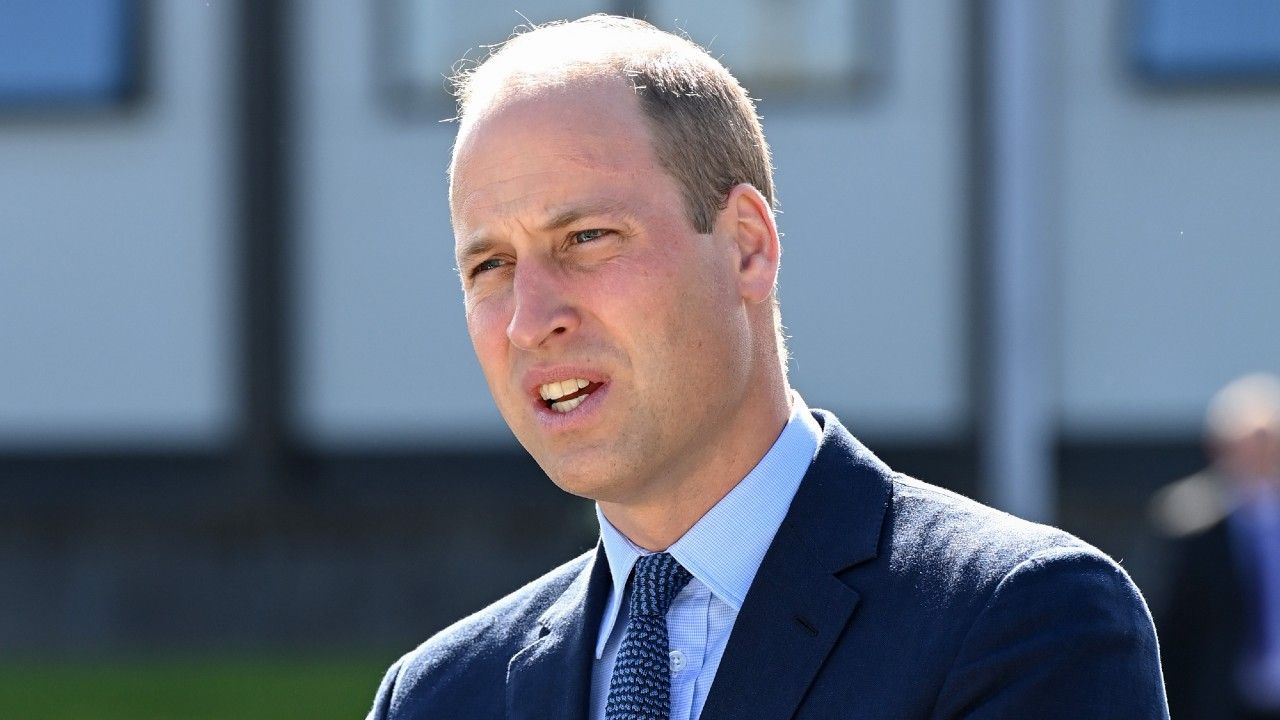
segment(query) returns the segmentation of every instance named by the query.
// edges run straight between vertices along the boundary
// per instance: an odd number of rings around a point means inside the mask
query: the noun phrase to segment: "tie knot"
[[[673,599],[693,576],[670,555],[664,552],[642,556],[636,561],[631,599],[629,609],[631,616],[645,615],[665,617]]]

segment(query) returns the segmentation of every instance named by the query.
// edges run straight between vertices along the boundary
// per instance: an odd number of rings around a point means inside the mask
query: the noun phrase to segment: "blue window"
[[[1143,71],[1156,79],[1175,82],[1280,80],[1280,3],[1273,0],[1137,0],[1135,10],[1136,58]]]
[[[136,0],[4,0],[0,5],[0,108],[115,104],[136,90],[138,69],[136,65],[140,12]]]

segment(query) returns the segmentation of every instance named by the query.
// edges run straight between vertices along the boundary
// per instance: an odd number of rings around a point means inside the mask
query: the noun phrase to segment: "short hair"
[[[585,76],[613,75],[631,82],[650,130],[657,160],[680,185],[690,222],[699,233],[709,233],[733,186],[748,182],[764,195],[771,208],[776,206],[770,154],[753,100],[726,67],[689,39],[665,32],[640,19],[597,14],[572,21],[531,26],[495,48],[479,66],[458,71],[452,79],[460,119],[465,122],[474,102],[491,99],[500,92],[524,87],[532,89]]]
[[[701,234],[711,233],[717,214],[725,208],[730,190],[742,183],[750,183],[764,196],[771,210],[777,208],[771,157],[754,101],[727,68],[692,40],[659,29],[640,19],[594,13],[576,20],[526,26],[490,52],[478,65],[459,68],[450,79],[457,103],[457,118],[463,125],[479,103],[491,102],[509,93],[529,92],[574,80],[612,76],[631,83],[649,129],[656,159],[679,185],[690,225]],[[778,356],[785,374],[789,366],[786,339],[776,292],[771,302]],[[448,170],[452,179],[456,154]]]

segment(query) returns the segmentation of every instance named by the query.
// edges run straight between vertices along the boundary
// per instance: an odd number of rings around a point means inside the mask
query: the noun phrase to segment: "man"
[[[519,440],[560,488],[596,500],[600,546],[433,637],[390,668],[376,696],[371,718],[777,719],[786,718],[1160,718],[1166,716],[1154,631],[1146,607],[1123,571],[1099,552],[1064,533],[1013,518],[890,471],[829,413],[809,410],[787,383],[775,288],[780,252],[768,150],[752,102],[729,72],[697,46],[636,20],[595,16],[518,35],[460,83],[460,128],[451,167],[450,201],[469,333],[495,401]]]
[[[1235,720],[1280,718],[1280,377],[1255,373],[1235,380],[1213,397],[1206,418],[1206,442],[1214,464],[1204,471],[1166,486],[1153,497],[1151,510],[1158,529],[1168,538],[1173,562],[1167,607],[1160,613],[1163,652],[1168,673],[1170,707],[1181,720]]]

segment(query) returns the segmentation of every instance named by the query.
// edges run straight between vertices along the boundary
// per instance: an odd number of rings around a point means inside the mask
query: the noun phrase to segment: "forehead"
[[[663,173],[653,151],[650,133],[632,88],[623,81],[613,79],[561,85],[501,98],[469,114],[458,134],[450,190],[450,205],[456,230],[486,216],[530,205],[563,203],[586,191],[633,193],[643,183],[653,184],[653,173]]]

